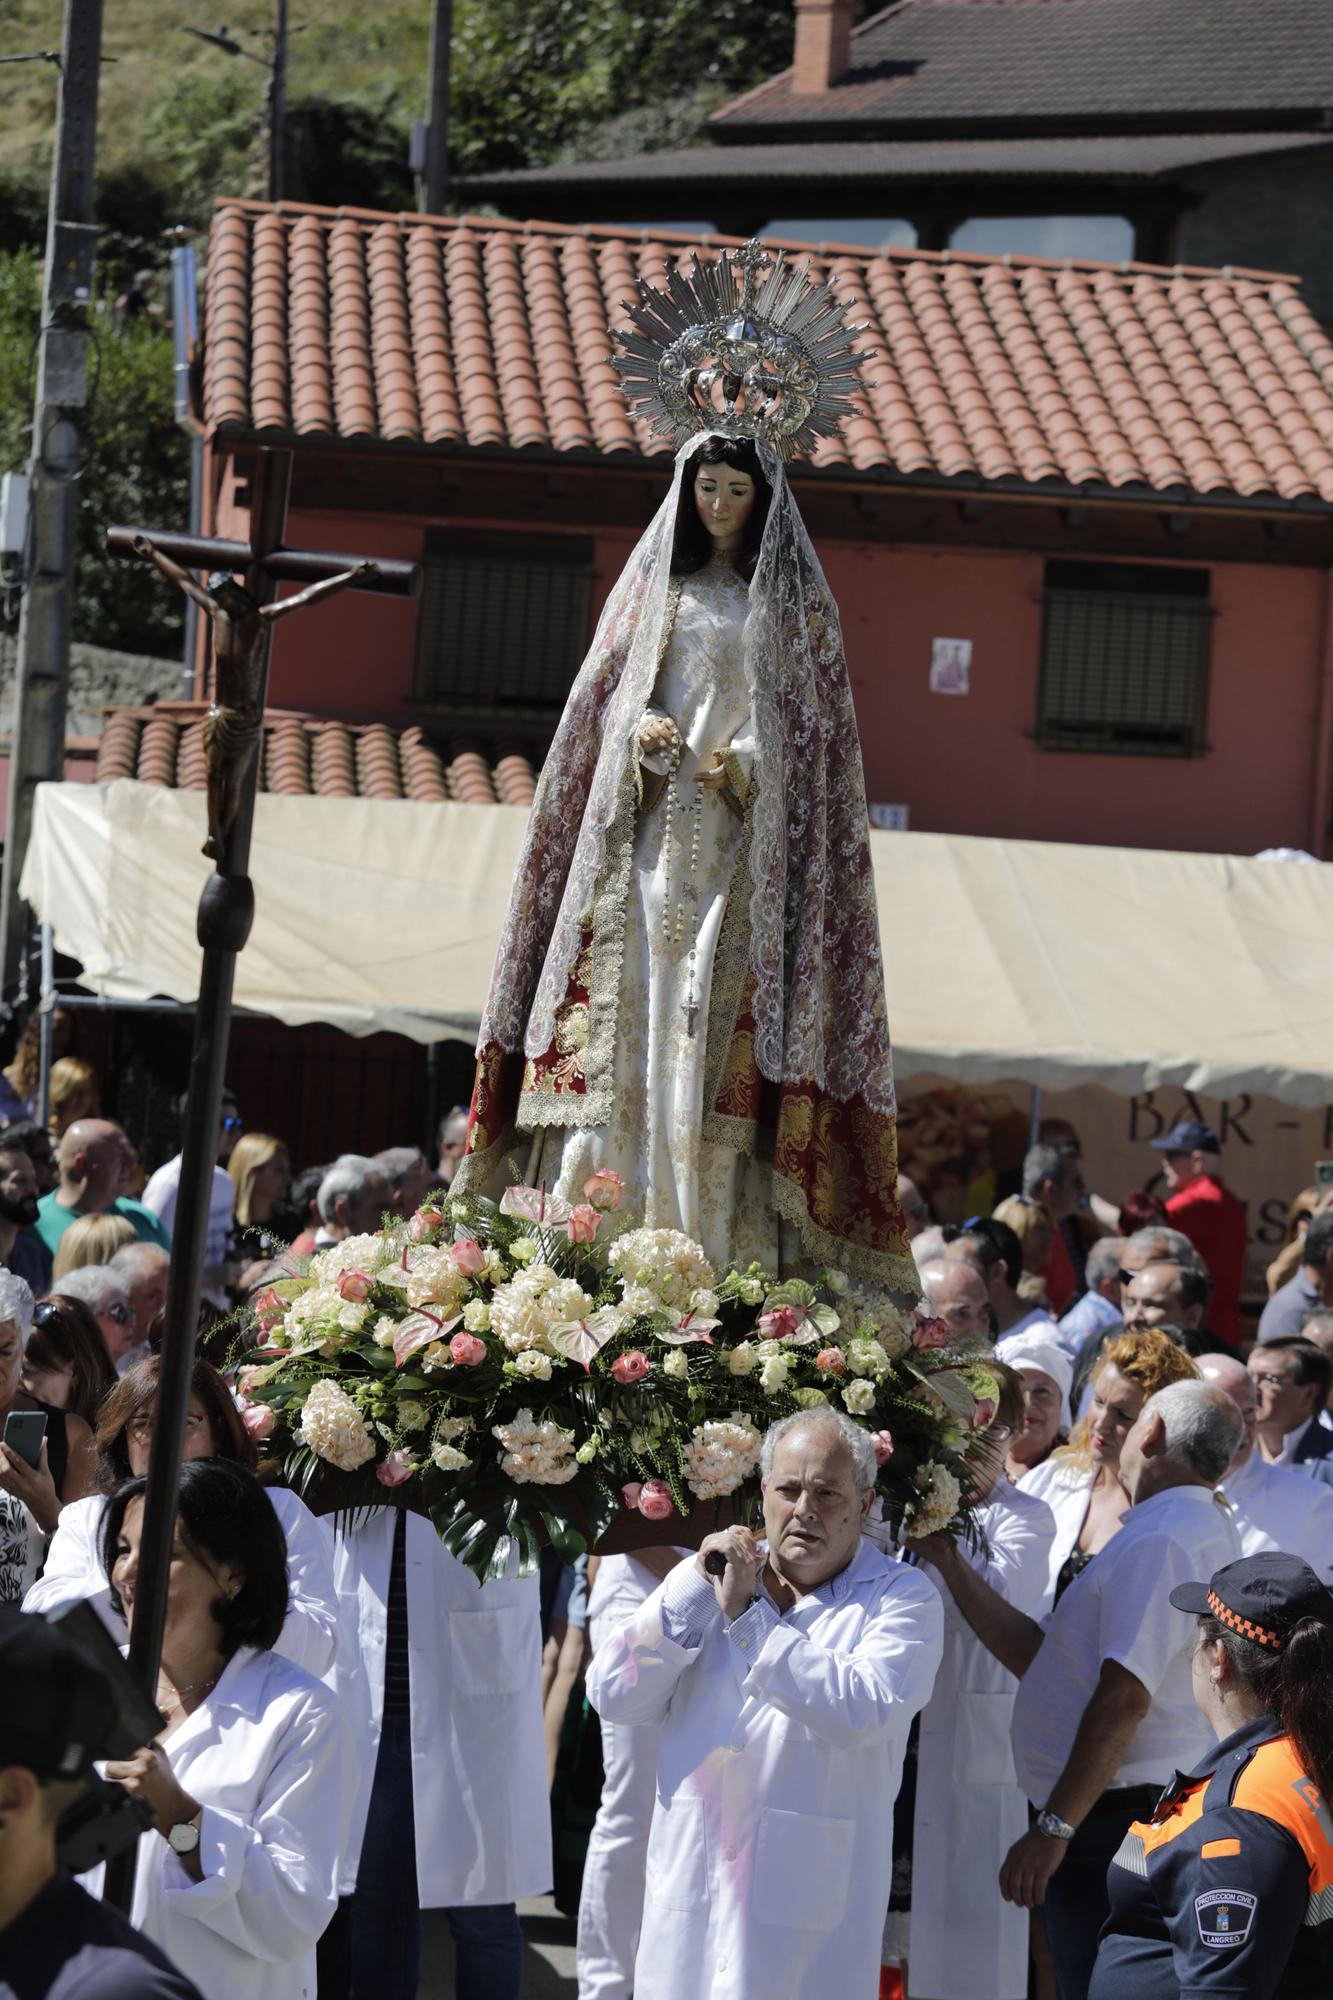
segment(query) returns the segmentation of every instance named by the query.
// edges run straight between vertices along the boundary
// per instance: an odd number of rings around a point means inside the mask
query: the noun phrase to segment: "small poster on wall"
[[[970,690],[970,670],[972,655],[972,641],[968,639],[936,637],[933,641],[929,677],[929,691],[946,695],[967,695]]]

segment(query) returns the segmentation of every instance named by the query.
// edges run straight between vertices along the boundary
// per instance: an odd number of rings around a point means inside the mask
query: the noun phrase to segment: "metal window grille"
[[[419,614],[414,690],[417,701],[471,715],[545,716],[559,713],[588,645],[593,585],[593,544],[584,538],[553,536],[476,537],[442,531],[428,535],[423,555],[424,580]]]
[[[1208,571],[1128,565],[1052,562],[1047,565],[1035,739],[1043,749],[1190,758],[1204,754],[1212,618]]]

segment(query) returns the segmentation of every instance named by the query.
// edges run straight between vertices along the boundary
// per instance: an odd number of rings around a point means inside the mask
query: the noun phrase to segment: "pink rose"
[[[271,1287],[263,1290],[253,1300],[252,1307],[261,1330],[266,1334],[283,1322],[287,1310],[285,1301]]]
[[[276,1413],[270,1405],[254,1404],[243,1409],[241,1413],[242,1423],[249,1436],[257,1442],[268,1438],[273,1433],[276,1422]]]
[[[254,1389],[261,1385],[261,1379],[266,1371],[258,1367],[246,1367],[241,1369],[237,1378],[236,1391],[239,1400],[243,1406],[248,1403]]]
[[[623,1385],[631,1384],[642,1380],[649,1374],[651,1365],[645,1354],[637,1350],[632,1350],[622,1355],[612,1362],[610,1371],[614,1378]]]
[[[919,1315],[915,1322],[912,1338],[914,1348],[920,1351],[942,1349],[951,1342],[951,1330],[944,1319]]]
[[[624,1484],[621,1489],[623,1502],[626,1508],[630,1510],[637,1510],[643,1489],[642,1482],[631,1481]]]
[[[584,1203],[574,1207],[566,1225],[569,1241],[573,1243],[592,1243],[596,1238],[601,1222],[601,1216],[591,1204]]]
[[[350,1268],[342,1271],[339,1275],[337,1288],[341,1297],[350,1303],[363,1303],[369,1296],[374,1280],[365,1272]]]
[[[648,1520],[666,1520],[676,1511],[669,1487],[661,1479],[651,1479],[644,1482],[637,1501],[638,1511]]]
[[[450,1245],[449,1254],[457,1270],[466,1277],[473,1278],[480,1274],[485,1262],[485,1254],[479,1243],[470,1238],[462,1238]]]
[[[618,1208],[624,1191],[623,1178],[609,1168],[599,1168],[584,1182],[583,1191],[586,1201],[595,1209],[602,1212],[611,1212]]]
[[[449,1343],[449,1352],[455,1363],[462,1366],[476,1365],[484,1361],[487,1355],[486,1345],[482,1340],[467,1332],[461,1331],[452,1337]]]
[[[887,1430],[881,1430],[872,1434],[871,1441],[874,1449],[877,1466],[883,1466],[893,1454],[894,1444],[891,1433]]]
[[[801,1323],[801,1316],[792,1307],[781,1307],[761,1314],[759,1329],[765,1338],[778,1340],[790,1338],[797,1332]]]
[[[388,1458],[377,1466],[376,1474],[378,1481],[387,1487],[395,1487],[404,1483],[413,1476],[414,1467],[411,1454],[401,1448],[391,1453]]]
[[[819,1350],[814,1359],[814,1366],[823,1372],[842,1376],[846,1368],[845,1355],[840,1348],[833,1346]]]
[[[407,1233],[412,1242],[420,1243],[433,1234],[444,1224],[445,1216],[441,1210],[427,1207],[416,1210],[407,1223]]]

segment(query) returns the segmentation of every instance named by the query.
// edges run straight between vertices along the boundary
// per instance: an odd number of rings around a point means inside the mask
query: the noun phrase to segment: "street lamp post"
[[[275,0],[275,23],[272,32],[272,49],[269,55],[262,55],[247,47],[224,24],[214,31],[185,25],[183,31],[209,44],[230,57],[246,59],[265,68],[269,77],[267,96],[269,133],[268,198],[275,203],[284,199],[284,147],[288,21],[288,0]]]

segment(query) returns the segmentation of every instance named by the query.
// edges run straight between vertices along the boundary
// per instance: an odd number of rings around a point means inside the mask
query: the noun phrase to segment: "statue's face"
[[[716,545],[723,548],[738,546],[755,503],[755,484],[750,474],[725,463],[700,465],[694,488],[695,505],[699,516]]]

